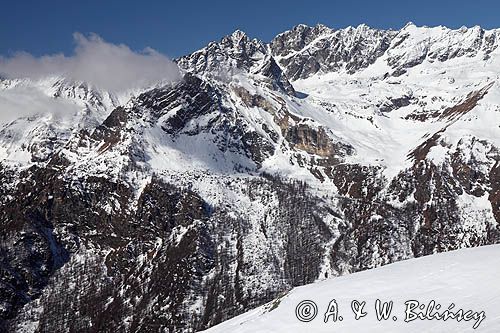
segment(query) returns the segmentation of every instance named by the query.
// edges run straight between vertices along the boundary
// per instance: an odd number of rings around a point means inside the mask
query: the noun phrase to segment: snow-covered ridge
[[[397,263],[380,268],[320,282],[296,288],[275,300],[258,308],[214,327],[206,331],[211,333],[276,332],[330,332],[335,331],[352,332],[497,332],[500,325],[500,319],[497,314],[500,306],[500,287],[497,282],[500,278],[500,245],[460,250]],[[414,300],[426,306],[432,301],[442,306],[439,310],[431,308],[429,314],[442,313],[453,303],[452,313],[456,313],[461,309],[475,313],[474,319],[457,321],[451,318],[447,320],[414,319],[412,314],[420,312],[425,314],[425,310],[412,310],[406,315],[407,306],[405,302]],[[312,321],[302,322],[296,318],[296,309],[301,301],[312,300],[317,308],[317,316],[307,313],[300,317]],[[393,310],[388,320],[376,320],[375,304],[377,299],[383,302],[393,301]],[[368,314],[364,317],[355,321],[351,305],[353,299],[366,304],[362,310]],[[333,299],[337,302],[338,314],[343,320],[333,321],[334,316],[328,317],[328,323],[324,321],[330,303]]]
[[[30,165],[34,162],[46,162],[51,155],[60,149],[82,130],[92,131],[105,120],[116,107],[126,104],[131,98],[152,87],[116,92],[105,91],[86,82],[69,80],[61,76],[49,76],[44,78],[36,79],[23,78],[19,79],[0,79],[0,157],[4,163],[24,165]],[[158,85],[166,85],[158,81]]]
[[[106,118],[111,110],[120,104],[119,99],[113,94],[95,89],[83,82],[71,82],[60,77],[48,77],[43,79],[34,80],[26,79],[8,79],[0,81],[0,106],[1,110],[0,125],[0,156],[4,162],[13,163],[28,163],[36,161],[46,161],[52,153],[66,143],[69,138],[82,128],[91,128],[96,126]]]
[[[411,22],[398,31],[373,29],[365,25],[336,30],[320,25],[313,27],[299,25],[292,29],[280,34],[270,42],[270,46],[279,63],[286,68],[286,74],[293,80],[306,78],[317,73],[322,74],[333,72],[343,72],[351,74],[376,62],[380,57],[387,66],[387,74],[401,75],[407,69],[420,64],[425,61],[434,62],[443,62],[459,57],[476,57],[486,61],[499,46],[499,29],[485,30],[477,26],[470,28],[463,27],[455,30],[441,26],[435,27],[418,27]]]

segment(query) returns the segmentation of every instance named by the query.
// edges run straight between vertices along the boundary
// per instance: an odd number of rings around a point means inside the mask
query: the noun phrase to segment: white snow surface
[[[258,333],[285,332],[289,333],[316,332],[492,332],[500,332],[500,244],[476,248],[464,249],[403,261],[367,271],[330,279],[293,289],[281,298],[206,330],[207,333]],[[461,309],[478,313],[484,312],[485,318],[480,322],[478,327],[473,329],[476,319],[468,321],[446,320],[417,320],[406,322],[406,306],[404,302],[414,300],[426,305],[433,300],[442,307],[437,311],[441,313],[453,303],[452,313]],[[317,316],[311,322],[300,322],[295,315],[296,308],[302,300],[310,300],[316,303],[318,309]],[[378,321],[375,311],[375,303],[378,298],[382,302],[393,301],[393,309],[388,320]],[[325,324],[324,317],[330,303],[334,298],[337,302],[339,315],[343,317],[342,321],[333,322],[332,317]],[[353,300],[366,303],[364,310],[368,315],[355,321],[351,305]],[[394,315],[398,320],[393,320]]]

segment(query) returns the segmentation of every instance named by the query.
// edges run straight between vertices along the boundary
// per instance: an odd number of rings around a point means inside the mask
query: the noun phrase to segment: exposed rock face
[[[491,184],[492,188],[489,195],[489,201],[491,202],[492,208],[496,221],[500,223],[500,167],[500,163],[497,161],[494,167],[491,169],[490,174]]]
[[[488,59],[498,46],[499,33],[495,30],[491,31],[486,31],[477,26],[469,29],[450,30],[444,27],[429,28],[425,27],[416,27],[412,22],[399,31],[371,29],[365,25],[337,30],[331,29],[323,25],[311,27],[304,25],[299,25],[290,30],[279,35],[271,41],[270,46],[272,51],[286,71],[287,76],[293,80],[306,78],[319,72],[324,73],[340,71],[344,71],[351,74],[372,64],[379,59],[385,61],[393,69],[392,74],[396,76],[404,74],[408,68],[414,67],[427,60],[431,62],[437,61],[442,62],[461,57],[474,57],[480,54],[484,59]]]
[[[274,299],[292,287],[401,260],[454,249],[500,242],[500,107],[497,73],[497,31],[475,29],[418,28],[411,24],[399,31],[374,30],[364,26],[335,30],[320,25],[313,27],[300,25],[265,44],[238,31],[190,55],[176,59],[184,74],[180,82],[148,88],[125,102],[83,84],[52,80],[47,95],[77,105],[71,121],[41,114],[0,125],[0,331],[39,332],[53,331],[190,332],[204,329]],[[38,82],[0,81],[0,93],[19,84],[38,87]],[[461,75],[476,68],[474,75]]]
[[[227,80],[233,75],[243,72],[250,72],[254,74],[261,75],[267,79],[269,86],[280,91],[293,95],[295,93],[293,87],[272,56],[267,46],[262,42],[255,39],[251,40],[244,32],[237,30],[232,35],[224,37],[219,43],[213,42],[203,49],[193,53],[193,54],[179,58],[177,62],[181,68],[193,73],[200,74],[216,75],[220,79]]]
[[[274,38],[270,44],[273,54],[277,56],[281,65],[286,69],[287,76],[294,80],[301,78],[306,78],[318,72],[328,72],[342,70],[352,73],[371,64],[386,51],[395,32],[370,29],[365,25],[361,25],[356,28],[349,28],[338,30],[334,30],[322,25],[311,27],[304,25],[299,25],[291,30],[281,34]]]
[[[3,211],[2,220],[17,221],[5,226],[2,243],[4,281],[10,281],[2,291],[2,299],[12,306],[1,315],[10,319],[23,304],[39,297],[40,301],[29,303],[26,313],[11,324],[20,328],[25,320],[40,319],[39,330],[137,330],[160,327],[176,330],[207,327],[270,299],[290,287],[314,281],[318,275],[323,251],[322,246],[331,236],[328,225],[319,217],[326,212],[326,208],[317,207],[317,202],[305,194],[306,184],[286,183],[270,177],[248,182],[242,179],[242,188],[254,201],[272,197],[277,201],[276,212],[266,208],[266,214],[273,214],[272,220],[263,220],[256,230],[252,222],[242,217],[235,219],[228,207],[212,207],[195,193],[183,190],[154,178],[146,185],[136,203],[136,210],[126,208],[134,204],[133,194],[128,187],[100,178],[87,179],[76,192],[75,186],[64,181],[56,181],[50,170],[37,170],[14,194],[21,197],[29,188],[38,193],[24,209],[16,206],[17,202],[9,202],[11,209]],[[255,278],[260,272],[253,262],[252,255],[261,255],[269,279],[281,283],[271,284]],[[270,245],[275,239],[285,239],[285,243],[272,245],[276,252],[269,253],[263,248],[255,249],[251,239],[258,236]],[[54,321],[69,308],[80,309],[68,320]],[[36,303],[42,306],[42,312],[36,313]],[[107,204],[112,205],[112,213],[105,210]],[[23,217],[15,217],[18,210],[24,213]],[[202,302],[204,307],[196,307],[197,302]],[[117,195],[110,198],[105,193]]]

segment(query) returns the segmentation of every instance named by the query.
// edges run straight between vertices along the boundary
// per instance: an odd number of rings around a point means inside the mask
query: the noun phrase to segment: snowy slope
[[[73,82],[57,76],[36,80],[24,79],[0,80],[0,108],[2,112],[0,119],[0,158],[4,163],[26,165],[36,162],[45,162],[54,152],[59,150],[69,139],[82,129],[91,130],[103,121],[109,114],[113,108],[126,101],[129,97],[121,99],[114,94],[98,90],[83,82]]]
[[[500,245],[460,250],[401,262],[368,271],[357,273],[296,288],[276,300],[205,331],[210,333],[277,332],[380,332],[494,332],[500,331],[500,285]],[[454,302],[453,313],[461,309],[478,313],[484,311],[485,320],[475,319],[468,321],[446,320],[422,320],[418,319],[406,322],[406,309],[405,301],[415,300],[427,306],[432,300],[441,305],[440,314]],[[311,300],[318,306],[318,316],[310,322],[300,322],[295,315],[296,308],[302,300]],[[393,301],[393,310],[389,319],[378,321],[375,311],[375,303],[378,298],[383,302]],[[342,321],[333,322],[332,316],[326,324],[323,317],[332,299],[336,300]],[[351,305],[352,300],[366,301],[365,311],[367,316],[355,321]],[[478,327],[473,329],[477,321]],[[393,316],[398,317],[395,322]]]

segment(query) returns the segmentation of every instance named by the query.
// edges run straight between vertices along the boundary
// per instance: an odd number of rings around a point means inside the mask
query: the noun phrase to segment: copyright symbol
[[[295,311],[296,316],[299,321],[304,322],[309,322],[313,320],[317,315],[318,311],[317,305],[312,301],[308,300],[304,300],[299,303],[296,308]]]

